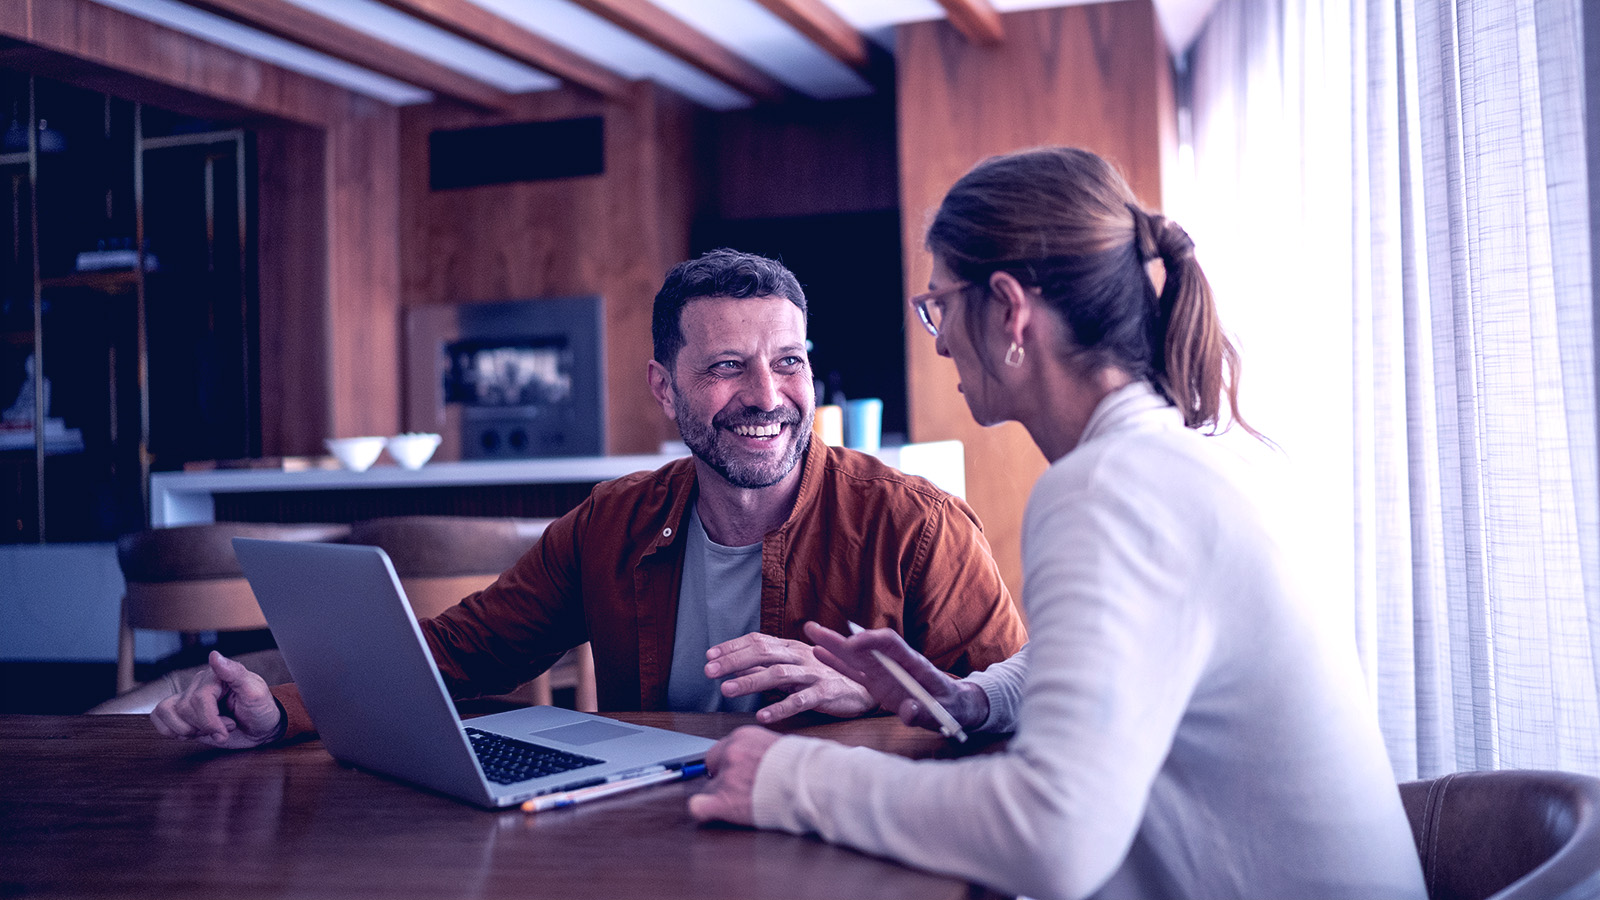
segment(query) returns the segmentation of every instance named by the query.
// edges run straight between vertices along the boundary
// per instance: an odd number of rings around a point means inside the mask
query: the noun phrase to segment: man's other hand
[[[722,695],[730,698],[756,694],[769,690],[788,692],[787,698],[757,711],[758,722],[769,724],[809,709],[839,717],[859,716],[875,708],[876,704],[866,688],[820,661],[809,644],[758,633],[751,633],[708,648],[705,672],[708,678],[725,679],[721,686]]]
[[[199,672],[180,693],[162,700],[151,713],[151,721],[158,732],[166,736],[225,749],[248,749],[271,740],[278,732],[282,714],[264,679],[238,663],[213,650],[208,659],[208,667]]]

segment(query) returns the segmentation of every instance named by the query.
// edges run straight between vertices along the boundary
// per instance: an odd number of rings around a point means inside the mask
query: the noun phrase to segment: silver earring
[[[1016,368],[1022,366],[1025,356],[1025,349],[1015,342],[1012,342],[1004,359],[1005,364],[1010,367]]]

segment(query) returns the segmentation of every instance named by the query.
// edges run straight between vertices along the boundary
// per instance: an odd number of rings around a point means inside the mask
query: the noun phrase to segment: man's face
[[[807,446],[814,413],[813,380],[806,351],[804,316],[794,304],[781,296],[743,299],[703,298],[690,301],[682,310],[680,328],[685,340],[670,374],[658,363],[650,363],[651,388],[667,415],[676,421],[685,444],[700,459],[735,487],[760,488],[778,483],[794,469]]]

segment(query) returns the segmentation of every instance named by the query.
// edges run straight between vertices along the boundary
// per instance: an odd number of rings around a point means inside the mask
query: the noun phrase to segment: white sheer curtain
[[[1286,500],[1311,568],[1353,628],[1398,778],[1425,777],[1460,769],[1543,767],[1600,773],[1600,496],[1597,488],[1595,344],[1585,155],[1582,0],[1223,0],[1186,61],[1192,179],[1176,192],[1169,212],[1189,229],[1244,354],[1244,414],[1284,448]]]

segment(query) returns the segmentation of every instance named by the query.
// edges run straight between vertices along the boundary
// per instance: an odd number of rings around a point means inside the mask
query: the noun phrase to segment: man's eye
[[[790,356],[779,360],[777,364],[778,368],[793,369],[803,367],[806,361],[803,358],[795,356]]]
[[[711,371],[718,374],[731,374],[739,371],[739,364],[735,361],[729,360],[725,360],[712,364]]]

